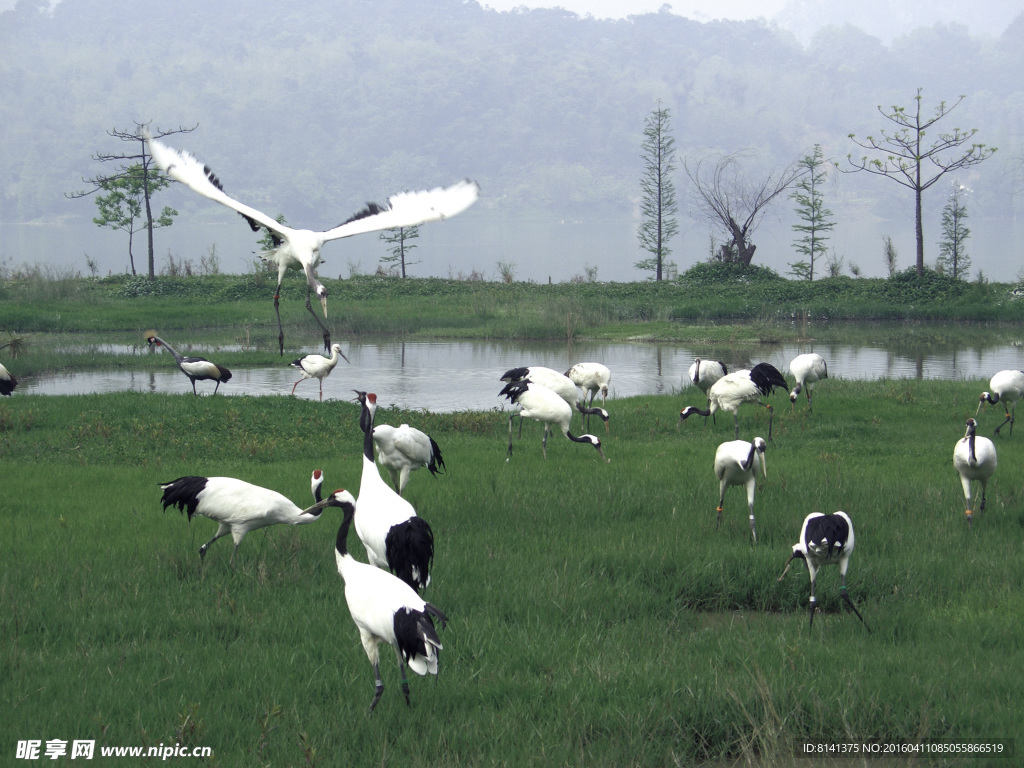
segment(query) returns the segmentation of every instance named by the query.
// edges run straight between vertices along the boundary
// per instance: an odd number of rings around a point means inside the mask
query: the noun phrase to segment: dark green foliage
[[[747,284],[783,280],[774,270],[768,267],[752,264],[746,265],[740,262],[726,262],[718,260],[698,263],[684,272],[678,279],[679,283],[685,285],[718,285],[722,283],[734,283]]]

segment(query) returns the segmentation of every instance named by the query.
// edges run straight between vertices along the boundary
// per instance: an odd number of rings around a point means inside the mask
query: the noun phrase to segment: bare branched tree
[[[789,188],[806,171],[800,163],[794,163],[781,170],[773,171],[760,180],[751,180],[741,176],[740,165],[747,153],[738,152],[729,154],[711,153],[696,157],[691,156],[684,161],[684,169],[696,192],[696,215],[723,231],[730,239],[720,247],[716,259],[729,262],[736,261],[748,266],[757,247],[751,241],[751,237],[769,204]]]
[[[91,157],[98,162],[117,162],[121,163],[115,172],[82,179],[92,188],[65,194],[69,198],[75,199],[88,196],[102,190],[106,190],[114,183],[128,179],[141,178],[143,186],[142,197],[144,201],[145,222],[148,238],[148,277],[155,277],[155,266],[153,232],[155,226],[151,203],[151,195],[154,190],[149,187],[152,175],[160,172],[149,153],[143,133],[150,123],[136,123],[133,131],[115,129],[106,132],[110,136],[125,142],[138,143],[139,148],[137,152],[110,153],[96,153]],[[197,125],[190,128],[180,127],[176,129],[162,131],[158,129],[151,132],[155,139],[178,133],[189,133],[197,129]]]
[[[918,275],[922,275],[924,267],[924,242],[922,216],[922,193],[937,182],[946,173],[978,164],[993,154],[996,148],[977,143],[968,144],[978,129],[964,131],[955,127],[951,133],[940,133],[931,146],[925,147],[923,141],[930,129],[960,104],[966,97],[961,95],[951,106],[940,100],[931,118],[924,118],[921,111],[922,89],[918,87],[914,112],[908,112],[904,107],[892,106],[888,113],[879,105],[877,110],[897,128],[891,133],[881,130],[879,139],[869,136],[859,141],[852,133],[848,137],[858,146],[881,155],[872,159],[864,156],[857,161],[849,154],[847,160],[853,168],[844,172],[864,171],[891,179],[914,192]],[[955,150],[960,154],[953,156],[947,154]]]

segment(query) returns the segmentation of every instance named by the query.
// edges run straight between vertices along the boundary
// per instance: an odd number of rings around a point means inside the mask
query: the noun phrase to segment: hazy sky
[[[697,20],[719,19],[742,20],[764,17],[769,19],[780,11],[789,0],[680,0],[668,3],[663,0],[480,0],[480,4],[503,12],[521,6],[531,7],[560,7],[582,16],[588,14],[598,18],[621,18],[634,14],[656,12],[665,4],[670,5],[673,13]]]

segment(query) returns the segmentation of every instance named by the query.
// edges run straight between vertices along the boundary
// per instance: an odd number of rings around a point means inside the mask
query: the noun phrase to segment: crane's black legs
[[[749,513],[749,520],[752,533],[753,542],[756,544],[757,543],[757,539],[755,523],[755,517],[751,506]]]
[[[509,440],[507,454],[507,458],[511,457],[513,449],[512,434],[512,424],[514,417],[515,413],[511,413],[509,417]]]
[[[307,289],[306,308],[323,331],[324,348],[326,352],[330,352],[331,346],[331,341],[330,332],[324,324],[316,314],[312,307],[310,299],[311,297],[311,290],[307,284]]]
[[[1009,423],[1010,427],[1009,436],[1012,436],[1012,430],[1014,421],[1014,417],[1008,409],[1006,415],[1006,419],[994,430],[994,434],[998,435],[1002,427]]]
[[[848,594],[845,585],[841,585],[841,596],[847,605],[849,606],[862,622],[869,633],[871,633],[870,628],[857,609]]]
[[[372,714],[383,693],[384,685],[379,672],[379,661],[373,664],[375,679],[375,693],[370,705],[369,712],[368,714]]]
[[[283,358],[283,330],[279,310],[279,295],[281,286],[279,282],[274,297],[274,307],[279,327],[279,342],[280,354]]]

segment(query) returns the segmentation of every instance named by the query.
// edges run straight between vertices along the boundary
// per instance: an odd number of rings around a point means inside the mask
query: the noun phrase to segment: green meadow
[[[529,421],[506,462],[507,412],[433,414],[380,409],[377,423],[410,422],[434,436],[444,452],[448,474],[414,473],[406,494],[433,528],[437,543],[432,582],[424,595],[449,615],[438,679],[411,677],[411,708],[402,700],[394,654],[382,652],[383,700],[368,717],[374,677],[346,607],[332,551],[339,518],[332,509],[313,525],[255,531],[242,542],[232,569],[230,538],[215,543],[202,564],[197,550],[217,529],[212,521],[161,508],[159,483],[187,474],[234,476],[280,491],[302,506],[310,504],[309,473],[322,467],[328,488],[359,489],[361,436],[355,404],[288,398],[123,394],[57,397],[15,395],[0,402],[0,619],[4,764],[11,764],[17,740],[86,739],[101,745],[186,745],[212,748],[211,766],[451,766],[1012,765],[1020,759],[1024,729],[1024,572],[1021,562],[1024,427],[996,438],[1000,465],[988,489],[988,505],[969,531],[951,454],[986,382],[900,381],[857,382],[834,379],[818,384],[813,415],[776,392],[774,434],[755,504],[760,543],[751,544],[743,489],[728,490],[721,529],[714,525],[719,490],[711,468],[717,443],[733,439],[732,419],[677,421],[681,405],[703,402],[700,391],[609,401],[611,434],[596,427],[611,463],[602,463],[593,448],[553,436],[542,459],[539,426]],[[872,633],[841,605],[835,566],[818,574],[819,614],[808,628],[808,573],[799,561],[778,581],[806,513],[841,509],[853,519],[857,539],[846,583]],[[978,743],[999,739],[1015,756],[813,759],[793,756],[803,742]],[[767,434],[767,413],[749,406],[740,411],[740,437]],[[990,405],[979,415],[980,433],[990,436],[1003,411]],[[349,549],[365,557],[353,532]],[[387,382],[359,384],[382,393]]]

